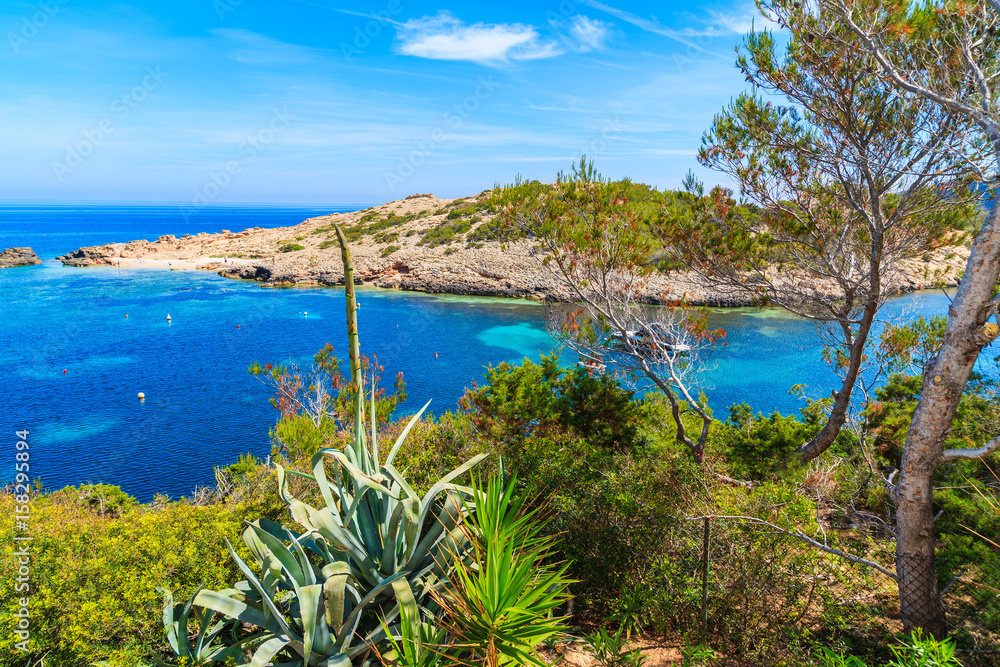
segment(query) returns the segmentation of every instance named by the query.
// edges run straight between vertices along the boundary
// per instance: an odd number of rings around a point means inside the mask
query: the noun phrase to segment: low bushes
[[[419,246],[425,246],[432,248],[451,243],[456,240],[460,240],[460,235],[468,231],[471,227],[471,222],[463,219],[449,221],[447,220],[424,232],[417,244]]]
[[[15,600],[25,594],[14,592],[16,565],[8,549],[0,565],[0,665],[22,667],[30,656],[61,667],[88,666],[101,659],[122,667],[134,667],[148,661],[150,650],[166,647],[162,624],[163,588],[181,596],[188,596],[202,583],[218,585],[234,579],[235,570],[227,555],[224,539],[235,540],[242,530],[242,520],[261,511],[260,506],[195,505],[184,501],[137,505],[114,486],[71,488],[36,496],[31,503],[30,655],[14,650]],[[0,493],[0,513],[13,516],[13,495]],[[5,522],[2,533],[5,543],[13,544],[11,526]],[[112,499],[109,504],[94,500],[101,496]]]
[[[892,568],[892,540],[874,539],[857,512],[889,516],[864,496],[863,457],[887,461],[901,434],[896,413],[912,407],[914,382],[894,381],[881,396],[878,411],[869,416],[873,434],[864,444],[846,435],[824,458],[804,468],[794,463],[793,448],[815,432],[820,420],[808,410],[798,417],[754,414],[746,406],[733,407],[726,422],[715,422],[703,467],[675,444],[667,406],[657,394],[641,398],[609,379],[543,356],[539,363],[502,364],[487,370],[485,383],[467,392],[460,411],[419,420],[401,444],[394,466],[421,497],[450,471],[483,453],[492,454],[476,468],[480,476],[517,475],[516,492],[547,504],[550,519],[544,533],[562,540],[552,559],[568,563],[575,624],[698,638],[702,629],[703,517],[754,517],[807,535]],[[182,602],[200,585],[220,590],[240,578],[226,552],[223,538],[239,546],[244,520],[265,519],[295,527],[279,494],[274,469],[247,456],[218,472],[220,491],[200,505],[188,500],[141,505],[115,487],[88,486],[39,495],[33,503],[32,648],[53,664],[74,667],[100,661],[139,666],[149,650],[165,650],[160,618],[161,586]],[[712,518],[707,584],[708,642],[719,655],[757,665],[816,663],[820,645],[857,658],[853,665],[882,665],[894,658],[887,649],[898,626],[894,582],[878,572],[822,553],[791,537],[732,518]],[[939,493],[942,587],[959,572],[950,601],[962,647],[974,646],[1000,625],[1000,569],[995,551],[983,540],[1000,530],[993,478],[987,469],[962,463],[944,470]],[[313,372],[254,366],[255,373],[274,385],[279,413],[274,454],[286,469],[311,474],[310,457],[324,445],[342,449],[353,440],[349,391],[328,346],[318,354]],[[12,652],[14,562],[0,563],[0,667],[24,664],[24,657]],[[405,426],[391,414],[403,395],[401,381],[392,393],[380,393],[376,410],[380,443],[394,442]],[[303,392],[323,377],[329,384],[329,418],[316,421],[303,410]],[[993,402],[970,403],[953,436],[974,442],[988,434],[977,425]],[[287,494],[317,507],[325,503],[313,481],[289,474]],[[755,482],[752,488],[727,483],[715,473]],[[0,510],[11,513],[12,496],[1,495]]]

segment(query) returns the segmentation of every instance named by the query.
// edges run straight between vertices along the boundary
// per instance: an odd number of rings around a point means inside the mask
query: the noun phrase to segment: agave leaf
[[[314,512],[311,517],[321,535],[332,542],[335,546],[348,554],[353,560],[356,567],[368,578],[378,578],[376,565],[351,533],[336,521],[329,510],[320,510]]]
[[[329,448],[320,449],[311,459],[311,466],[314,472],[314,476],[324,501],[331,510],[338,507],[335,503],[329,483],[327,479],[324,464],[324,455]]]
[[[268,551],[266,546],[257,536],[255,532],[249,529],[245,529],[242,534],[242,538],[253,556],[259,563],[263,564],[268,558]]]
[[[405,576],[405,573],[400,572],[383,580],[380,584],[372,589],[366,596],[362,598],[358,604],[345,621],[343,626],[337,636],[336,642],[342,652],[346,651],[349,641],[356,631],[360,618],[361,614],[371,602],[377,598],[387,587],[391,586],[392,582]]]
[[[405,579],[401,579],[393,581],[392,585],[395,596],[400,617],[401,623],[409,626],[410,637],[420,637],[419,630],[421,621],[417,604],[410,585]]]
[[[268,623],[261,611],[245,603],[211,590],[201,590],[196,597],[195,604],[203,608],[218,612],[229,618],[268,630]]]
[[[432,401],[429,400],[411,419],[407,425],[397,438],[386,460],[386,465],[391,465],[398,451],[402,445],[410,431],[419,420]]]
[[[383,546],[380,571],[386,575],[390,574],[395,571],[396,567],[397,545],[397,536],[404,513],[404,503],[397,503],[393,512],[389,519],[388,532]]]
[[[292,631],[286,622],[283,616],[273,602],[271,594],[268,593],[255,574],[239,556],[232,547],[227,538],[226,545],[241,571],[247,577],[247,581],[257,589],[261,595],[264,605],[264,609],[268,610],[278,625],[284,633],[292,637],[298,637]]]
[[[378,469],[379,465],[379,453],[377,441],[377,428],[376,405],[376,388],[373,383],[371,394],[371,408],[370,412],[371,422],[371,444],[372,466],[373,471]]]
[[[305,575],[305,580],[307,585],[314,585],[318,583],[318,579],[314,568],[307,555],[301,542],[297,539],[293,539],[292,543],[295,547],[299,562],[300,568]]]
[[[269,551],[280,564],[294,583],[296,588],[307,585],[307,578],[296,558],[294,553],[282,542],[252,522],[246,530],[255,534],[267,547]],[[315,584],[315,578],[313,574],[313,579]]]
[[[302,644],[303,644],[302,654],[307,665],[312,654],[314,645],[318,643],[324,654],[333,643],[321,609],[323,602],[323,585],[310,585],[303,587],[297,591],[300,609],[303,632]]]
[[[203,609],[201,612],[201,623],[195,643],[195,656],[201,656],[203,651],[211,642],[211,637],[208,641],[208,644],[205,643],[207,633],[212,626],[211,621],[213,616],[212,612]],[[224,622],[216,625],[218,631],[216,635],[225,627]]]
[[[273,657],[284,648],[291,643],[291,639],[284,637],[273,637],[265,642],[259,647],[248,667],[270,667]]]
[[[364,486],[355,497],[353,502],[350,506],[342,522],[346,526],[351,524],[355,519],[356,514],[361,505],[362,501],[366,496],[371,487]]]
[[[351,667],[351,659],[341,653],[328,658],[319,664],[318,667]]]
[[[230,626],[232,622],[231,619],[223,619],[215,624],[204,636],[204,646],[206,647],[210,646],[217,637]],[[211,613],[215,610],[209,610],[205,609],[204,613]],[[218,650],[219,646],[215,648]]]
[[[290,494],[287,490],[287,481],[285,475],[285,471],[278,465],[278,480],[279,492],[284,502],[288,505],[294,519],[302,525],[311,529],[308,519],[309,510],[312,509],[309,505],[302,502]]]
[[[286,471],[284,467],[277,463],[275,463],[276,474],[277,478],[279,495],[286,503],[290,503],[295,498],[287,490]]]
[[[253,522],[261,528],[280,540],[289,541],[297,541],[307,548],[312,549],[318,553],[323,553],[323,547],[306,534],[300,534],[290,530],[278,523],[262,518]]]
[[[176,624],[176,613],[172,595],[167,589],[160,589],[165,598],[163,613],[163,623],[164,627],[170,647],[178,657],[191,657],[185,653],[181,653],[180,643],[178,640],[178,636]]]
[[[343,624],[346,601],[346,593],[347,581],[351,571],[347,563],[335,563],[324,566],[323,573],[326,577],[323,587],[323,593],[325,604],[326,623],[335,634],[339,632]]]
[[[443,504],[438,513],[436,520],[418,545],[410,545],[410,555],[402,569],[411,571],[419,567],[428,556],[431,548],[441,537],[446,530],[450,532],[460,521],[464,511],[464,504],[460,495],[448,488]],[[422,526],[425,520],[425,515],[423,511],[427,507],[422,507],[422,511],[417,525]]]
[[[419,532],[422,526],[419,522],[420,518],[420,500],[414,497],[403,500],[404,514],[404,530],[403,535],[404,547],[408,548],[416,543],[419,536]],[[399,550],[401,555],[406,554],[405,548]]]
[[[364,424],[364,414],[363,410],[364,402],[364,377],[359,372],[356,384],[357,392],[355,396],[354,403],[355,413],[354,417],[355,431],[355,442],[354,451],[356,455],[360,457],[366,450],[366,442]]]
[[[325,455],[335,459],[350,472],[352,476],[356,481],[373,489],[393,497],[397,495],[374,479],[373,476],[352,463],[344,453],[338,450],[328,450],[322,450]]]
[[[177,629],[178,641],[184,645],[186,653],[190,654],[188,639],[189,635],[188,622],[191,613],[192,605],[197,594],[202,589],[203,584],[197,588],[194,595],[192,595],[184,605],[177,623]]]
[[[398,470],[390,463],[386,463],[383,467],[383,470],[389,478],[401,487],[406,497],[419,499],[419,495],[409,484]]]
[[[421,522],[421,526],[426,519],[426,516],[434,502],[436,496],[446,490],[449,482],[467,472],[473,467],[489,456],[485,452],[474,457],[462,465],[456,468],[435,483],[427,493],[422,501]]]

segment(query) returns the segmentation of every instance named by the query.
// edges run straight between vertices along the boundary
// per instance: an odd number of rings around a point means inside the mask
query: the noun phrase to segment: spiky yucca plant
[[[515,494],[516,478],[505,485],[499,475],[491,477],[485,488],[475,482],[473,496],[476,508],[463,519],[463,527],[473,547],[473,559],[456,554],[454,567],[446,585],[435,590],[433,594],[445,611],[445,627],[454,640],[456,662],[476,667],[546,666],[533,649],[550,638],[564,636],[569,628],[564,625],[565,618],[555,614],[555,610],[569,600],[568,586],[573,581],[566,577],[567,564],[550,564],[556,544],[550,535],[543,533],[545,523],[540,509],[526,509],[525,497]]]

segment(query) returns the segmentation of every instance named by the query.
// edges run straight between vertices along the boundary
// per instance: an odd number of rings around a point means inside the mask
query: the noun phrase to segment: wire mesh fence
[[[655,563],[650,563],[639,587],[647,605],[652,603],[656,626],[665,631],[685,636],[689,643],[707,643],[734,665],[800,664],[814,646],[820,645],[858,654],[884,654],[888,645],[897,643],[902,627],[898,584],[890,575],[895,569],[894,543],[888,539],[876,540],[860,533],[838,541],[838,547],[855,556],[881,564],[889,573],[824,552],[793,536],[742,520],[702,517],[673,525]],[[952,635],[958,639],[961,659],[970,667],[1000,664],[1000,618],[985,610],[1000,607],[1000,592],[983,589],[978,574],[967,569],[946,591],[944,602]],[[914,586],[937,585],[937,581],[922,581],[915,575]],[[937,577],[932,568],[918,575]],[[992,594],[992,607],[983,602]]]

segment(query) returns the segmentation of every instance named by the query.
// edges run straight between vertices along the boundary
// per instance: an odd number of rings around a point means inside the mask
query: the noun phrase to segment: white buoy
[[[143,392],[139,392],[137,396],[137,398],[141,401],[143,401],[145,397],[144,393]]]
[[[166,319],[168,322],[172,319],[168,312]]]

